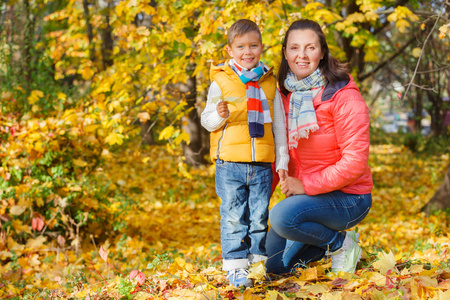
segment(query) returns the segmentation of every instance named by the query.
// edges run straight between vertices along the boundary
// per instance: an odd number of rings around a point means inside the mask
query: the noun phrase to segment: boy
[[[272,69],[259,62],[263,49],[261,33],[257,25],[250,20],[242,19],[235,22],[229,29],[227,51],[232,59],[212,64],[210,73],[212,83],[209,90],[207,104],[201,116],[201,123],[211,134],[211,145],[210,154],[212,159],[216,164],[215,183],[217,195],[221,198],[221,242],[223,262],[223,268],[227,273],[227,280],[234,286],[242,286],[251,287],[254,283],[247,277],[249,264],[267,260],[265,242],[267,230],[268,208],[270,198],[272,179],[271,163],[276,160],[276,169],[282,179],[287,178],[288,155],[285,116],[280,95],[276,87],[276,80],[272,73]]]

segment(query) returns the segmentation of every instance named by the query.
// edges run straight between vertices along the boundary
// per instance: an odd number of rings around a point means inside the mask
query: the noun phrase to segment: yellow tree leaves
[[[440,33],[439,36],[440,39],[442,39],[446,36],[447,32],[449,37],[450,37],[450,23],[444,25],[439,28]]]
[[[410,21],[414,22],[419,20],[418,16],[413,13],[406,7],[402,6],[399,6],[395,8],[394,12],[387,17],[387,20],[391,22],[395,22],[395,25],[401,33],[404,33],[407,27],[411,26],[410,25],[409,21]]]

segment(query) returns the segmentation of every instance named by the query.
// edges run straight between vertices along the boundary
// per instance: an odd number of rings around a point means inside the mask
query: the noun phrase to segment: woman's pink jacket
[[[368,163],[370,142],[369,137],[369,119],[368,108],[353,78],[350,75],[350,81],[344,81],[328,85],[322,93],[315,98],[313,102],[319,127],[317,131],[310,133],[308,139],[300,139],[298,147],[290,150],[289,174],[302,180],[305,192],[308,196],[326,193],[337,190],[347,193],[356,194],[366,194],[372,191],[373,185],[371,173]],[[283,101],[287,121],[290,93],[287,98],[283,96]],[[274,189],[278,181],[276,172],[274,174]]]

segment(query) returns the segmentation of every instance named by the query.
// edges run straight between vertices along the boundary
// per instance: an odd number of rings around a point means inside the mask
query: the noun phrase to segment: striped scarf
[[[240,66],[231,58],[230,63],[231,69],[236,73],[241,80],[246,85],[247,107],[247,111],[249,131],[250,137],[254,138],[263,137],[264,135],[264,123],[271,123],[272,121],[270,114],[270,110],[266,96],[259,84],[258,81],[264,73],[265,65],[261,62],[254,68],[250,70],[245,69]]]
[[[309,138],[309,132],[313,132],[319,129],[313,104],[313,90],[318,91],[318,88],[325,86],[328,81],[320,72],[318,67],[311,75],[301,80],[297,80],[297,77],[291,72],[288,73],[284,83],[286,89],[292,93],[290,98],[288,119],[289,141],[289,149],[296,148],[298,145],[298,140],[301,138]]]

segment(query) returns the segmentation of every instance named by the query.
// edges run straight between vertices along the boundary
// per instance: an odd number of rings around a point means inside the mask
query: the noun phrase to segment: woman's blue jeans
[[[221,243],[223,262],[224,266],[223,269],[227,271],[232,269],[248,267],[249,255],[266,257],[266,251],[265,246],[268,227],[268,209],[270,198],[272,179],[272,169],[270,163],[237,163],[218,160],[216,162],[215,183],[217,195],[222,199],[220,210],[221,218]]]
[[[365,218],[371,208],[372,202],[371,194],[358,195],[345,193],[340,191],[336,191],[315,196],[297,195],[286,198],[274,206],[269,213],[269,219],[271,227],[267,237],[266,246],[268,258],[266,265],[268,272],[278,274],[291,272],[298,267],[303,266],[311,262],[322,259],[327,251],[332,252],[341,248],[345,235],[341,232],[358,224]]]

